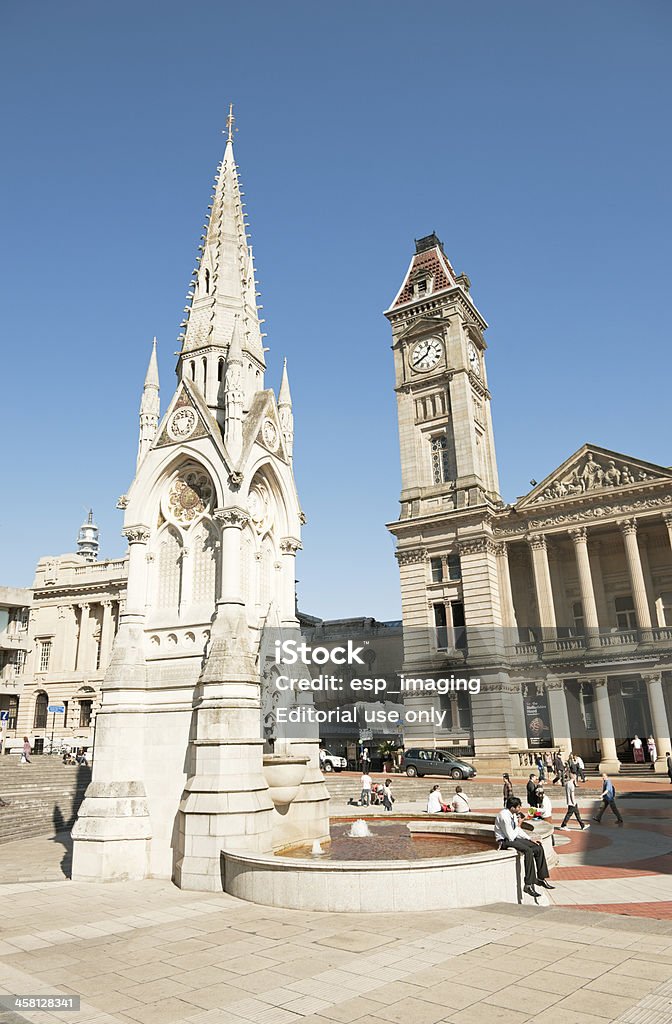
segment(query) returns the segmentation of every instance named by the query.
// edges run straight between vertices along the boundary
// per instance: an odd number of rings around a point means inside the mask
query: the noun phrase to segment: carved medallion
[[[266,419],[262,426],[262,437],[265,444],[269,449],[273,451],[277,450],[279,441],[277,428],[272,420]]]
[[[180,441],[188,439],[194,431],[197,425],[198,419],[194,410],[186,405],[173,412],[169,420],[167,427],[168,434],[176,441]]]

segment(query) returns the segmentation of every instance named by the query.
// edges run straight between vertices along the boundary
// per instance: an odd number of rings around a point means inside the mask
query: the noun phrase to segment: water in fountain
[[[311,855],[315,857],[324,856],[324,850],[322,849],[320,841],[316,839],[313,842],[311,850]]]
[[[349,832],[346,834],[350,837],[355,838],[364,838],[371,837],[372,834],[367,823],[364,819],[358,819],[353,822]]]

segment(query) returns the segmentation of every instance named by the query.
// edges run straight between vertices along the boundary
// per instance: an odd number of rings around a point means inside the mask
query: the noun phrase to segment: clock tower
[[[487,504],[500,505],[488,385],[486,376],[484,332],[488,325],[470,297],[470,283],[466,275],[456,275],[435,233],[416,241],[416,249],[402,284],[386,316],[392,325],[402,469],[401,520],[426,514]]]

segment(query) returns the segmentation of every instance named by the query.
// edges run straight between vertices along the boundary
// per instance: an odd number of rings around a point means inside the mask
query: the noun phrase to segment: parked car
[[[319,753],[320,767],[324,772],[329,773],[343,770],[347,768],[347,762],[346,758],[332,753],[329,750],[322,748]]]
[[[474,778],[477,774],[473,766],[445,751],[422,748],[407,749],[404,754],[402,767],[408,777],[422,777],[426,775],[439,775],[448,776],[454,779],[463,779]]]

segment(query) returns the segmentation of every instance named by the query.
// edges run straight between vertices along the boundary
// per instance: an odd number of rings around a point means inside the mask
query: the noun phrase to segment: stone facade
[[[4,712],[0,733],[3,749],[11,749],[19,724],[19,712],[23,678],[30,644],[28,635],[29,613],[32,596],[30,590],[22,588],[0,587],[0,711]]]
[[[526,495],[507,505],[499,492],[486,365],[485,322],[472,300],[468,277],[455,275],[437,236],[420,239],[399,292],[386,314],[392,326],[402,470],[401,513],[388,527],[397,539],[405,639],[404,672],[420,677],[467,669],[482,679],[479,695],[450,697],[461,704],[444,734],[407,729],[406,742],[472,746],[476,764],[484,770],[520,767],[542,748],[573,750],[604,769],[617,770],[622,761],[632,761],[632,737],[654,738],[656,771],[666,771],[665,754],[670,748],[670,711],[672,707],[672,470],[587,443]],[[438,700],[423,694],[406,702],[421,707]]]

